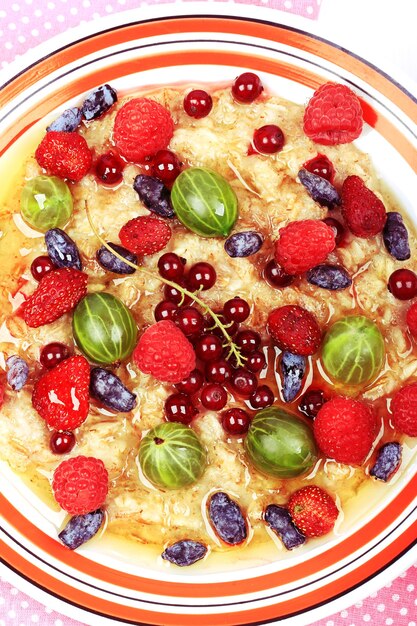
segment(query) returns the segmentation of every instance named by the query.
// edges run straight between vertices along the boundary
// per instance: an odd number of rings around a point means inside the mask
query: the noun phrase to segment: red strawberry
[[[52,485],[52,489],[56,500],[61,507],[63,509],[72,515],[83,515],[91,512],[99,508],[104,504],[108,491],[108,473],[102,461],[93,457],[78,456],[63,461],[56,469],[53,476]]]
[[[392,423],[397,430],[402,433],[412,437],[417,437],[417,383],[412,383],[397,391],[393,398],[391,403],[392,419]]]
[[[63,361],[45,374],[35,383],[32,398],[32,404],[41,417],[45,420],[50,427],[56,430],[73,430],[86,420],[89,410],[89,398],[90,368],[86,359],[81,356],[73,356]]]
[[[134,360],[141,371],[147,374],[152,374],[158,381],[176,384],[187,378],[195,367],[196,361],[195,353],[192,345],[185,336],[172,321],[164,320],[156,323],[146,329],[138,343],[133,354]]]
[[[306,135],[315,142],[325,145],[333,145],[351,142],[361,134],[363,123],[363,115],[360,101],[354,92],[346,86],[333,83],[326,83],[317,89],[307,105],[304,116],[304,124],[303,128]]]
[[[172,234],[170,226],[164,221],[156,217],[150,216],[142,216],[133,219],[126,223],[121,229],[119,233],[120,240],[123,246],[133,253],[140,255],[150,255],[160,251],[166,246]]]
[[[23,317],[27,325],[34,328],[53,322],[64,314],[72,310],[87,293],[87,274],[72,268],[60,268],[49,272],[43,277],[34,293],[26,301],[23,306]]]
[[[268,321],[268,330],[274,341],[282,350],[286,350],[299,355],[310,355],[315,353],[320,346],[321,340],[321,330],[314,316],[307,310],[297,305],[285,305],[285,306],[275,309],[269,314]]]
[[[360,465],[369,453],[378,430],[378,425],[376,417],[371,408],[362,402],[354,399],[337,396],[325,403],[319,411],[314,421],[314,433],[318,446],[327,457],[332,458],[338,462],[353,465]]]
[[[282,266],[287,274],[295,274],[304,272],[325,261],[328,255],[335,247],[335,234],[332,228],[320,220],[302,220],[290,223],[279,231],[280,238],[275,243],[275,259],[278,264]]]
[[[409,331],[414,338],[417,339],[417,302],[414,302],[410,307],[407,312],[406,316],[406,320]]]
[[[113,139],[121,155],[129,161],[142,163],[146,158],[167,147],[173,135],[174,123],[169,111],[160,104],[147,98],[135,98],[123,105],[116,115],[113,133]]]
[[[74,132],[49,131],[45,136],[36,150],[35,155],[37,161],[40,166],[46,170],[49,175],[53,175],[63,178],[67,178],[75,182],[79,181],[89,172],[92,162],[92,154],[84,137]]]
[[[310,485],[302,488],[293,493],[288,503],[288,508],[294,523],[306,537],[318,537],[326,534],[332,530],[339,514],[339,511],[332,497],[324,490],[314,485]]]
[[[382,231],[386,220],[386,212],[385,207],[381,200],[369,189],[365,185],[362,179],[357,176],[350,176],[345,179],[342,188],[342,204],[341,208],[343,216],[349,228],[353,234],[359,237],[366,238],[373,237]]]

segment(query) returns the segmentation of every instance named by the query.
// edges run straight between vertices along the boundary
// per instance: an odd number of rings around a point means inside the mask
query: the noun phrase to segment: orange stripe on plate
[[[299,595],[295,598],[281,601],[278,597],[274,604],[260,608],[254,608],[239,612],[217,614],[201,613],[189,615],[171,613],[168,606],[165,612],[144,610],[140,608],[128,607],[87,593],[71,586],[51,576],[15,552],[4,542],[0,541],[1,553],[6,562],[27,578],[36,582],[47,590],[85,609],[121,619],[163,626],[193,626],[197,623],[203,626],[230,626],[252,622],[258,624],[264,620],[280,618],[314,608],[316,605],[331,601],[335,597],[348,591],[353,587],[363,582],[366,577],[360,567],[328,584],[323,584],[319,589]],[[382,569],[402,552],[414,541],[417,534],[417,521],[397,539],[367,562],[371,572],[375,573]],[[160,593],[160,581],[154,583]]]
[[[271,73],[315,89],[323,82],[322,78],[318,75],[305,69],[301,69],[288,63],[235,52],[219,52],[208,50],[193,51],[192,58],[188,52],[180,52],[164,53],[116,64],[93,72],[75,81],[69,83],[59,90],[49,95],[47,99],[38,105],[35,111],[30,111],[22,115],[12,128],[5,131],[0,140],[0,155],[28,128],[41,118],[70,99],[88,91],[98,84],[142,71],[163,67],[197,64],[212,64],[243,67],[250,69]],[[416,149],[401,133],[396,127],[383,116],[373,110],[369,104],[362,100],[365,121],[387,139],[406,160],[417,174]]]

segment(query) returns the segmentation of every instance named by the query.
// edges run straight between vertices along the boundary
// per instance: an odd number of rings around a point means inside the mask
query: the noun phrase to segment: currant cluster
[[[224,335],[211,316],[206,316],[202,313],[189,296],[182,294],[175,286],[164,285],[164,298],[156,307],[154,313],[156,321],[167,320],[173,321],[193,344],[198,362],[198,367],[184,380],[176,385],[176,391],[167,398],[165,405],[165,413],[168,420],[188,424],[198,413],[198,405],[213,411],[220,411],[225,408],[230,398],[236,396],[249,402],[250,407],[257,410],[271,405],[275,399],[273,391],[265,385],[259,386],[257,375],[266,365],[266,360],[261,348],[261,335],[250,328],[240,328],[240,324],[246,321],[250,314],[250,307],[246,300],[237,296],[225,302],[221,311],[217,311],[216,314],[240,352],[245,366],[239,364],[232,358],[228,359],[229,347],[225,342]],[[158,262],[158,269],[161,276],[176,283],[191,292],[200,292],[214,287],[217,277],[214,267],[206,262],[194,263],[186,273],[186,261],[173,252],[162,254]],[[251,419],[249,413],[241,408],[236,407],[226,410],[222,415],[222,424],[227,434],[240,435],[247,431]]]

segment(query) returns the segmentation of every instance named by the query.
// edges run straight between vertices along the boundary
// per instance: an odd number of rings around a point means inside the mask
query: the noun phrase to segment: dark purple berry
[[[165,186],[163,182],[156,177],[140,174],[135,177],[133,184],[133,188],[138,194],[141,201],[146,207],[147,209],[161,217],[166,218],[172,218],[175,214],[171,202],[169,189]]]
[[[301,169],[298,173],[298,178],[314,201],[318,202],[320,205],[325,206],[331,209],[340,204],[341,200],[339,193],[329,181],[322,177],[312,173],[305,169]]]
[[[80,109],[76,107],[66,110],[46,128],[47,132],[51,131],[60,132],[72,132],[76,131],[82,120],[82,114]]]
[[[263,236],[254,231],[247,231],[233,234],[226,241],[224,245],[225,250],[230,257],[235,258],[247,257],[252,255],[259,251],[263,243]]]
[[[108,408],[118,412],[130,412],[136,405],[136,395],[128,390],[122,382],[119,377],[108,370],[98,367],[91,369],[90,388],[91,395]]]
[[[207,554],[207,547],[204,545],[198,542],[190,540],[181,540],[167,547],[162,554],[162,558],[180,567],[189,566],[202,559]]]
[[[224,492],[217,492],[210,497],[208,511],[209,517],[214,529],[219,537],[226,543],[230,545],[236,545],[241,543],[247,538],[247,528],[245,519],[238,504],[233,500]]]
[[[117,100],[117,93],[109,84],[104,84],[91,92],[84,101],[81,110],[83,115],[86,120],[96,119],[105,113]]]
[[[23,388],[27,381],[29,374],[29,368],[25,360],[17,355],[14,355],[9,357],[6,361],[6,365],[7,373],[6,375],[7,381],[11,388],[15,391],[19,391]]]
[[[99,530],[103,523],[105,515],[101,509],[83,515],[79,515],[72,517],[63,530],[59,534],[58,536],[62,543],[69,549],[74,550],[92,538]]]
[[[370,470],[370,475],[382,481],[387,482],[397,470],[402,460],[402,446],[397,442],[388,442],[382,446],[378,451],[376,460],[373,466]]]
[[[285,547],[289,550],[293,549],[303,544],[306,540],[305,536],[297,529],[293,522],[289,511],[284,507],[273,504],[266,506],[266,508],[264,517],[266,522],[275,533],[279,536]]]
[[[395,259],[402,261],[406,260],[410,258],[410,251],[408,237],[408,232],[401,215],[397,212],[388,212],[386,222],[383,231],[383,238],[386,249]]]
[[[311,284],[324,289],[333,290],[340,290],[345,289],[352,284],[352,280],[347,271],[343,266],[330,264],[322,264],[316,266],[309,270],[306,275],[307,281]]]
[[[103,245],[97,252],[96,257],[99,264],[105,269],[114,273],[126,275],[133,274],[136,270],[113,254]],[[106,243],[116,252],[128,261],[134,264],[138,264],[138,259],[136,255],[120,245],[109,242]]]
[[[54,266],[58,268],[66,267],[81,270],[82,266],[80,255],[77,247],[74,241],[62,230],[58,228],[48,230],[45,234],[45,240],[48,254]]]
[[[280,367],[282,378],[282,391],[284,402],[292,402],[299,392],[301,388],[306,369],[307,361],[306,357],[290,353],[291,352],[283,352],[280,362]]]

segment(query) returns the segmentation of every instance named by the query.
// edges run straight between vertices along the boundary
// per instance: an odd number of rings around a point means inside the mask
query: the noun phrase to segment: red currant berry
[[[196,336],[202,333],[205,321],[203,315],[194,307],[188,306],[179,309],[175,315],[174,320],[176,324],[187,337]]]
[[[95,166],[95,172],[98,179],[107,185],[114,185],[122,181],[123,175],[123,171],[125,164],[119,156],[111,151],[100,156],[97,160]]]
[[[197,357],[203,361],[211,361],[218,360],[221,356],[223,349],[222,344],[222,340],[217,336],[213,334],[208,334],[198,339],[195,345],[195,350]]]
[[[166,400],[164,409],[167,420],[173,422],[179,422],[185,424],[189,424],[198,412],[188,395],[184,393],[176,393],[169,396]]]
[[[174,317],[176,312],[178,311],[178,307],[175,303],[168,300],[163,300],[156,305],[154,312],[154,316],[156,321],[169,320],[174,321]]]
[[[280,265],[276,263],[276,261],[272,259],[267,264],[264,269],[264,278],[272,288],[283,288],[288,286],[292,284],[295,277],[286,273]]]
[[[248,397],[256,390],[257,386],[257,378],[253,373],[242,367],[240,367],[232,372],[231,383],[233,388],[239,395],[243,396]]]
[[[234,321],[235,322],[240,323],[246,320],[250,313],[250,307],[248,303],[243,299],[239,297],[235,297],[227,301],[226,301],[223,307],[223,313],[225,318],[230,322]]]
[[[179,159],[172,151],[164,149],[157,152],[152,160],[152,167],[151,169],[152,175],[160,180],[166,185],[171,185],[181,172],[181,165]]]
[[[388,288],[394,297],[400,300],[408,300],[414,298],[417,294],[417,276],[413,271],[403,268],[405,269],[399,269],[393,272],[390,277],[388,283]]]
[[[48,369],[51,369],[70,356],[70,351],[69,347],[61,343],[57,342],[52,343],[48,344],[41,349],[40,356],[40,362],[42,366]]]
[[[245,434],[248,430],[251,420],[250,416],[247,412],[240,408],[235,408],[229,409],[222,414],[222,427],[228,434],[233,435],[240,435]]]
[[[213,104],[211,96],[207,92],[203,90],[197,89],[190,92],[185,96],[183,104],[185,112],[191,117],[198,119],[205,117],[209,114],[212,109]]]
[[[203,262],[198,262],[191,267],[188,273],[187,278],[187,283],[190,290],[195,291],[199,289],[206,290],[211,288],[215,284],[217,276],[214,268],[211,264]]]
[[[223,383],[227,381],[231,376],[231,367],[228,362],[224,359],[219,359],[221,360],[211,361],[206,364],[205,370],[205,374],[206,378],[209,382],[216,383]]]
[[[328,399],[322,389],[309,389],[301,398],[298,407],[301,412],[309,418],[314,419],[323,405]]]
[[[261,339],[260,335],[256,332],[252,330],[240,330],[237,334],[234,340],[236,344],[240,349],[243,355],[248,355],[252,353],[258,349],[261,343]]]
[[[263,91],[263,86],[259,77],[255,74],[251,72],[245,72],[236,78],[232,86],[232,94],[234,99],[238,102],[244,104],[252,103]]]
[[[255,351],[250,354],[245,362],[245,367],[254,373],[257,373],[263,369],[266,365],[266,359],[264,353],[259,351]]]
[[[327,180],[332,184],[335,176],[335,169],[332,163],[327,156],[319,153],[317,156],[311,159],[304,163],[302,167],[310,172],[323,178]]]
[[[182,259],[177,254],[170,252],[164,254],[159,258],[158,262],[158,266],[159,274],[164,278],[176,282],[182,278],[184,273],[184,263]]]
[[[266,125],[254,131],[253,140],[253,146],[259,153],[268,154],[273,154],[279,152],[283,148],[285,140],[282,130],[277,125]]]
[[[173,302],[178,305],[181,303],[181,306],[190,304],[192,302],[191,298],[187,295],[183,296],[182,292],[178,288],[174,286],[168,285],[166,284],[164,288],[164,295],[166,300]],[[175,281],[182,287],[185,287],[184,280]]]
[[[343,225],[337,220],[331,217],[321,220],[333,229],[335,236],[335,241],[337,247],[344,241],[346,235],[346,231]]]
[[[50,447],[51,451],[55,454],[64,454],[69,453],[73,449],[76,442],[75,436],[72,432],[68,431],[64,431],[60,432],[56,431],[51,434],[50,440]]]
[[[187,378],[180,382],[175,385],[176,388],[179,392],[184,393],[190,396],[197,392],[203,384],[204,380],[204,376],[202,372],[198,369],[194,369]]]
[[[39,281],[49,272],[55,268],[52,262],[49,257],[50,256],[40,256],[34,259],[31,265],[31,271],[32,275],[35,279],[35,280]]]
[[[249,399],[251,406],[255,409],[261,409],[266,408],[272,405],[275,399],[273,391],[266,385],[260,385],[251,395]]]
[[[205,408],[211,410],[216,411],[220,410],[224,408],[227,402],[227,393],[225,389],[221,385],[213,383],[214,384],[209,384],[204,387],[201,392],[201,402]]]

